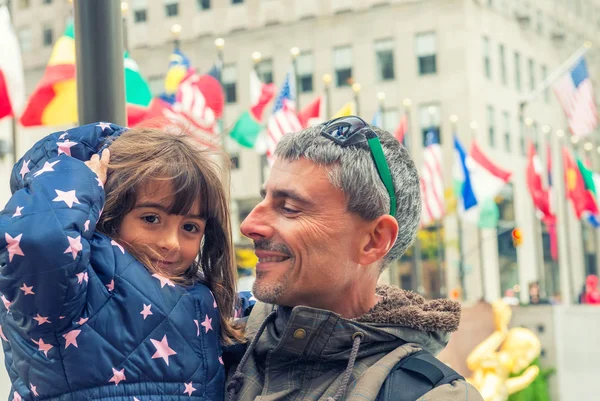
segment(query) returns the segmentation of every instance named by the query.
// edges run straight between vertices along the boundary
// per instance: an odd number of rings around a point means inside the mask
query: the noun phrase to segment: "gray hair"
[[[277,146],[274,156],[292,161],[304,158],[328,169],[329,181],[346,194],[348,211],[358,214],[364,219],[371,221],[382,215],[390,213],[390,199],[387,191],[380,178],[367,143],[346,147],[341,147],[320,134],[322,126],[318,125],[295,133],[284,134]],[[413,161],[404,147],[389,133],[376,127],[371,127],[379,137],[392,176],[397,202],[397,209],[395,217],[399,226],[399,232],[395,243],[383,260],[382,270],[394,260],[400,258],[415,239],[420,219],[422,206],[421,201],[419,177]]]

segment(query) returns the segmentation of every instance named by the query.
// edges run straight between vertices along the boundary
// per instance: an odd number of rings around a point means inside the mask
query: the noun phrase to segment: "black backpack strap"
[[[450,383],[456,380],[464,378],[459,374],[426,351],[421,350],[406,357],[396,364],[383,384],[376,401],[415,401],[434,388],[441,385]]]

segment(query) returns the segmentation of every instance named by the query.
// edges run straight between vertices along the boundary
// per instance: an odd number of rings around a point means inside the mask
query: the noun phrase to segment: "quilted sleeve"
[[[79,317],[85,304],[87,280],[84,280],[90,258],[90,240],[104,204],[104,190],[97,177],[83,162],[65,155],[47,160],[40,169],[30,172],[22,188],[15,192],[0,215],[0,295],[5,307],[12,315],[14,323],[31,338],[49,331],[59,332],[68,327],[71,321]]]

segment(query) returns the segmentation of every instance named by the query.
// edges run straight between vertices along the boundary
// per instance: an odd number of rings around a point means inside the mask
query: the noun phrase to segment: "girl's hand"
[[[97,176],[102,185],[106,184],[107,175],[107,171],[110,158],[110,152],[108,148],[102,151],[101,158],[98,154],[94,154],[89,161],[84,162]]]

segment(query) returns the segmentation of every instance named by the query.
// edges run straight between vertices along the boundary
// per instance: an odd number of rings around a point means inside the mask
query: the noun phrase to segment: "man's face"
[[[346,200],[342,191],[334,187],[328,180],[328,170],[305,159],[290,161],[277,159],[263,190],[263,201],[256,206],[241,225],[241,232],[254,241],[256,254],[259,259],[256,269],[256,279],[253,289],[254,295],[264,302],[288,306],[304,305],[328,309],[328,305],[338,302],[344,291],[355,285],[360,268],[358,261],[359,250],[369,229],[369,223],[358,216],[346,211]]]

